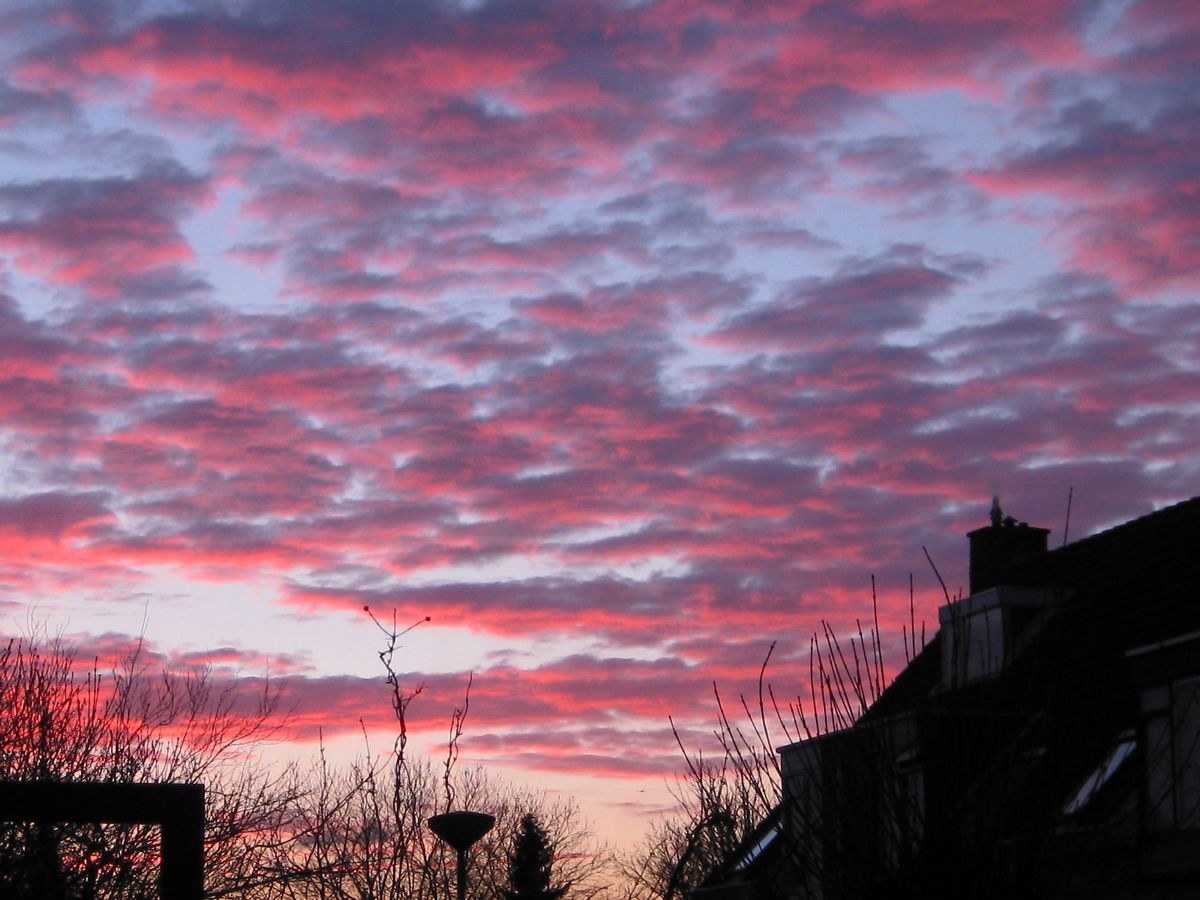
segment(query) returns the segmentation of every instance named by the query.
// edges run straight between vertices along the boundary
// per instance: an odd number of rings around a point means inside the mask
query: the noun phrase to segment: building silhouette
[[[1200,896],[1200,498],[1195,498],[1057,549],[1047,549],[1048,531],[1005,518],[995,502],[990,524],[969,533],[970,594],[941,608],[938,632],[853,726],[780,748],[783,802],[691,896],[695,900],[748,900],[752,898],[1058,897],[1177,898]]]

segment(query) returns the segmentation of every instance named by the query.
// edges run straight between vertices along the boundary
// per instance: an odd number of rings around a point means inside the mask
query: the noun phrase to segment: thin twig
[[[923,544],[922,549],[942,589],[947,604],[951,603],[951,599],[946,585],[928,551]]]

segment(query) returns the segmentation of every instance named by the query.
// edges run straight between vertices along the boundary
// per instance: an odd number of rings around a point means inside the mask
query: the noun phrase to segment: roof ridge
[[[1195,507],[1196,514],[1200,517],[1200,496],[1194,496],[1187,499],[1152,511],[1140,517],[1123,522],[1048,551],[1048,556],[1056,554],[1109,538],[1117,534],[1158,524],[1164,519],[1189,512],[1191,507]]]

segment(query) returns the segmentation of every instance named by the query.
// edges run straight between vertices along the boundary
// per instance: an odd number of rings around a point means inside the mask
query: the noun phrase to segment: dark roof
[[[1062,594],[1064,615],[1107,631],[1127,650],[1200,627],[1200,496],[1149,514],[1058,549],[1022,566],[1015,575],[1021,584],[1050,587]]]
[[[887,687],[878,699],[863,716],[863,721],[889,717],[912,707],[918,699],[929,694],[939,684],[941,669],[941,641],[939,632],[922,648],[909,664]]]
[[[922,753],[931,767],[952,768],[968,741],[962,736],[986,721],[993,723],[977,735],[973,764],[1011,781],[1022,771],[1021,806],[1032,817],[1065,816],[1065,804],[1122,738],[1136,731],[1140,716],[1139,694],[1145,687],[1197,671],[1200,624],[1200,498],[1194,498],[1046,553],[1012,570],[1011,585],[1050,590],[1052,600],[1037,627],[997,677],[946,690],[941,686],[941,633],[923,649],[860,721],[865,725],[914,711],[925,720]],[[1137,792],[1127,766],[1079,814],[1068,817],[1077,824],[1111,814]],[[1181,641],[1180,646],[1130,655],[1132,651]]]
[[[1049,588],[1060,602],[1052,625],[1025,652],[1032,661],[1064,663],[1083,654],[1115,665],[1124,652],[1200,629],[1200,496],[1130,521],[1049,552],[1013,570],[1013,585]],[[940,632],[927,644],[891,684],[863,718],[869,720],[895,715],[909,708],[938,687],[941,665]]]

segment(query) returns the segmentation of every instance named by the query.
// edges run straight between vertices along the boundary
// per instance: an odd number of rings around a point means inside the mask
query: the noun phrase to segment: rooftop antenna
[[[1070,486],[1069,489],[1065,523],[1064,526],[1063,547],[1067,544],[1068,539],[1070,518],[1073,495],[1073,486]]]

